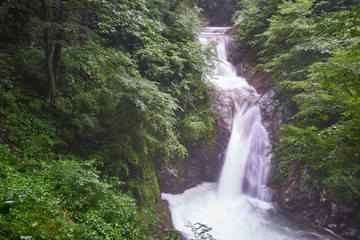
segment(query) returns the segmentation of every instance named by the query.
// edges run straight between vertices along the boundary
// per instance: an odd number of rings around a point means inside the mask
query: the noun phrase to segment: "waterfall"
[[[244,78],[237,77],[235,70],[227,58],[226,47],[228,37],[222,34],[225,29],[217,28],[214,35],[208,34],[205,39],[201,40],[204,45],[208,40],[217,42],[216,48],[216,52],[220,62],[216,68],[217,77],[212,81],[225,91],[232,92],[232,96],[235,108],[233,120],[233,129],[226,153],[225,163],[222,170],[218,188],[218,195],[222,198],[235,198],[244,193],[256,198],[266,201],[271,200],[271,193],[266,187],[269,174],[269,158],[267,155],[267,147],[270,145],[267,133],[261,122],[262,121],[259,107],[257,103],[259,97],[255,90],[249,86]]]
[[[218,87],[220,91],[224,91],[231,96],[234,103],[234,111],[232,132],[227,149],[224,163],[218,183],[203,183],[178,195],[162,193],[162,199],[168,200],[175,228],[181,232],[186,239],[195,239],[189,224],[202,223],[213,229],[210,234],[217,240],[261,240],[265,239],[278,240],[306,240],[339,239],[332,236],[316,232],[305,225],[292,220],[279,210],[271,202],[271,191],[266,185],[269,179],[269,161],[268,150],[269,144],[268,135],[262,124],[261,114],[257,103],[259,96],[253,88],[247,84],[245,79],[237,76],[233,66],[228,62],[226,47],[229,38],[225,33],[229,28],[214,27],[206,29],[199,39],[201,43],[215,42],[216,46],[214,50],[220,60],[215,70],[215,76],[211,81]]]

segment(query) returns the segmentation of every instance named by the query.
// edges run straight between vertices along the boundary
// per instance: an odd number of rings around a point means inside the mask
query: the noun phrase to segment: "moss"
[[[156,203],[155,206],[156,212],[159,216],[161,220],[165,223],[165,227],[169,228],[173,228],[171,217],[171,211],[170,213],[168,202],[164,200],[159,199]]]
[[[152,162],[149,161],[141,165],[140,171],[143,173],[139,175],[134,179],[129,181],[128,184],[132,190],[137,200],[139,206],[143,207],[144,206],[153,206],[154,204],[160,196],[160,191],[158,181],[156,175],[154,166]]]
[[[186,179],[181,177],[178,177],[176,178],[177,182],[181,183],[185,183],[187,180]]]

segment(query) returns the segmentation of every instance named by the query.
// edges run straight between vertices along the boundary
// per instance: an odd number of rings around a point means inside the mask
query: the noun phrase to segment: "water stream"
[[[172,215],[172,220],[176,229],[182,232],[183,236],[188,239],[196,239],[188,225],[198,223],[204,224],[212,228],[211,235],[218,240],[261,240],[265,239],[280,240],[301,239],[305,240],[339,239],[325,232],[317,232],[298,220],[282,212],[271,202],[273,192],[266,185],[269,179],[269,165],[270,157],[268,153],[269,144],[268,135],[263,126],[258,103],[259,96],[253,88],[247,84],[246,80],[237,76],[232,65],[227,61],[226,46],[229,37],[225,34],[228,28],[207,28],[206,32],[200,36],[200,40],[204,45],[214,41],[216,45],[215,51],[220,61],[215,70],[216,75],[212,81],[222,91],[227,91],[231,95],[234,102],[233,128],[226,152],[225,160],[218,183],[203,183],[191,189],[186,190],[183,194],[174,195],[163,193],[162,198],[168,201]]]

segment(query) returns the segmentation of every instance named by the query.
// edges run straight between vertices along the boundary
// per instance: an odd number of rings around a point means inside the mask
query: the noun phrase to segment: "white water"
[[[267,239],[271,240],[310,239],[338,239],[333,237],[318,233],[302,224],[290,219],[276,209],[270,201],[272,196],[271,191],[266,185],[269,179],[269,159],[267,155],[269,144],[268,135],[261,122],[261,116],[257,102],[259,97],[255,90],[246,83],[245,79],[236,76],[234,69],[227,60],[225,47],[228,37],[223,33],[229,28],[207,28],[207,32],[200,37],[200,41],[205,45],[210,41],[216,42],[216,53],[221,62],[216,68],[216,76],[212,81],[218,86],[219,90],[226,91],[233,97],[235,110],[233,120],[233,127],[227,150],[224,164],[218,184],[214,183],[204,183],[181,194],[175,195],[163,193],[161,197],[169,202],[172,218],[175,228],[181,232],[188,239],[194,239],[193,233],[187,225],[198,223],[204,224],[212,228],[211,235],[218,240],[258,240]]]

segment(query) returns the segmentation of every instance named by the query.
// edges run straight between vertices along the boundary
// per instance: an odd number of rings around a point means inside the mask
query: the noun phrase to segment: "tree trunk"
[[[54,70],[53,57],[54,57],[53,48],[53,43],[51,33],[51,29],[49,25],[47,25],[51,22],[52,18],[52,15],[50,7],[48,0],[42,0],[41,3],[42,3],[44,19],[46,25],[44,28],[44,33],[45,55],[45,60],[46,60],[45,64],[47,80],[48,90],[47,97],[50,105],[52,104],[56,96],[56,78]]]
[[[55,83],[58,88],[59,85],[59,75],[61,55],[63,45],[62,45],[61,41],[63,40],[65,31],[63,27],[57,32],[56,37],[56,41],[57,41],[54,47],[53,61],[55,78]],[[59,13],[57,17],[58,23],[63,25],[66,21],[67,17],[67,10],[65,5],[64,4],[68,1],[61,1],[60,5],[60,9]]]
[[[44,31],[45,55],[46,62],[45,64],[47,80],[47,98],[51,106],[55,100],[56,94],[56,90],[59,84],[59,76],[60,64],[62,48],[62,41],[64,37],[64,29],[62,28],[57,31],[56,34],[52,33],[51,30],[50,23],[54,22],[54,17],[48,0],[41,0],[42,5],[43,9],[43,16],[45,24]],[[60,1],[60,8],[56,17],[55,15],[56,21],[59,25],[66,23],[67,12],[64,8],[64,3],[67,1]],[[53,42],[57,42],[54,44]]]

